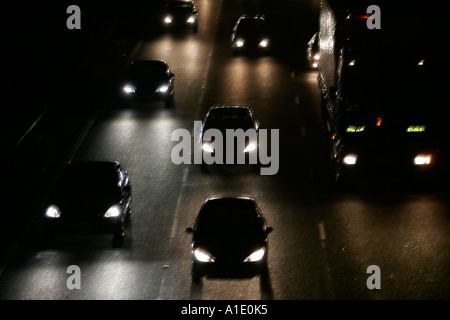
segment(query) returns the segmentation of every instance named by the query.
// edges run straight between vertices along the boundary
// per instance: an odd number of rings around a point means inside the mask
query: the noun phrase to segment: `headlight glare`
[[[215,258],[210,254],[204,250],[197,248],[193,251],[195,259],[201,262],[214,262],[215,260]]]
[[[414,159],[414,164],[417,165],[427,165],[431,164],[432,160],[432,156],[428,154],[418,154],[420,155],[416,155]]]
[[[237,41],[236,39],[235,45],[238,47],[243,47],[245,43],[243,39],[238,39]]]
[[[109,218],[116,217],[120,216],[122,211],[120,206],[118,205],[114,205],[110,207],[104,215],[105,218]]]
[[[45,213],[46,217],[53,218],[59,218],[61,214],[61,212],[59,208],[55,205],[50,205],[47,209]]]
[[[123,91],[128,94],[133,93],[135,92],[136,88],[133,86],[129,84],[128,84],[123,87]]]
[[[172,23],[172,17],[168,16],[166,16],[164,20],[165,23],[168,24]]]
[[[203,143],[202,147],[203,151],[210,153],[214,152],[214,149],[212,145],[205,143]]]
[[[264,48],[268,46],[269,42],[269,41],[268,39],[264,39],[259,42],[259,47],[263,47]]]
[[[357,161],[357,155],[355,154],[350,154],[346,155],[343,159],[343,163],[347,165],[355,165]]]
[[[255,262],[259,261],[264,257],[265,253],[265,248],[260,248],[248,256],[244,261],[245,262]]]
[[[194,23],[195,21],[195,17],[193,16],[191,16],[187,19],[187,23]]]
[[[255,150],[256,148],[256,144],[252,143],[249,143],[245,149],[244,148],[243,152],[250,152]]]
[[[161,86],[157,88],[156,92],[162,93],[166,93],[168,91],[169,87],[169,86],[165,84],[166,85],[161,85]]]

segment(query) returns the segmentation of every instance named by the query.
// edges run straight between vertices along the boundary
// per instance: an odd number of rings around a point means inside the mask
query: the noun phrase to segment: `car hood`
[[[74,219],[79,218],[93,218],[103,216],[110,207],[120,202],[119,198],[113,195],[95,194],[89,194],[79,193],[77,194],[72,194],[69,196],[60,196],[53,199],[52,203],[58,206],[61,211],[61,217]]]
[[[125,82],[125,84],[129,84],[134,86],[139,89],[142,88],[152,89],[156,90],[159,86],[166,84],[167,84],[168,80],[164,78],[138,78],[136,79],[131,79]]]
[[[177,10],[172,10],[167,12],[166,14],[171,16],[175,18],[187,18],[194,15],[194,13],[189,9],[175,9]]]

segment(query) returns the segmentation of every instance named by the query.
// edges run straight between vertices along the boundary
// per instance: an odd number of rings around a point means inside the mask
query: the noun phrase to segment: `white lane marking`
[[[303,138],[306,137],[306,127],[305,126],[301,126],[300,131],[301,129],[301,135]]]
[[[177,232],[178,222],[178,218],[180,205],[182,198],[184,189],[186,185],[190,166],[187,166],[184,170],[182,181],[182,182],[178,196],[175,210],[175,214],[171,228],[170,237],[170,239],[174,238]]]
[[[326,236],[324,224],[325,223],[321,222],[318,224],[319,230],[319,237],[321,241],[322,241],[326,240]]]

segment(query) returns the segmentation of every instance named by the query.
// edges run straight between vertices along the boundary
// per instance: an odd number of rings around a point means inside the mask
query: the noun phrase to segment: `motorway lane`
[[[134,194],[132,220],[123,248],[111,248],[111,237],[94,236],[60,237],[48,248],[22,247],[0,277],[0,297],[8,299],[222,299],[355,299],[448,298],[449,258],[446,249],[449,245],[448,222],[448,196],[440,194],[414,194],[379,192],[333,193],[322,184],[324,167],[318,95],[314,72],[295,67],[297,62],[274,57],[251,59],[231,56],[227,50],[226,31],[232,23],[233,7],[228,3],[199,1],[199,8],[209,16],[200,24],[198,37],[188,33],[179,37],[165,35],[143,41],[136,55],[141,58],[164,57],[176,72],[176,94],[174,110],[166,110],[158,103],[137,106],[100,113],[73,158],[118,159],[130,173]],[[256,277],[252,279],[204,279],[201,286],[193,286],[190,281],[189,254],[190,236],[184,232],[185,227],[191,226],[202,202],[209,196],[218,194],[252,195],[261,205],[274,232],[269,235],[269,261],[270,281],[262,282]],[[170,141],[171,132],[178,128],[192,129],[194,120],[200,120],[211,103],[251,104],[261,121],[262,128],[280,128],[280,172],[275,176],[261,176],[243,168],[216,168],[209,174],[203,173],[197,165],[176,165],[171,162],[170,153],[176,142]],[[382,290],[371,291],[365,286],[367,266],[378,264],[382,271]],[[82,290],[68,290],[66,268],[73,264],[80,266],[82,278]]]

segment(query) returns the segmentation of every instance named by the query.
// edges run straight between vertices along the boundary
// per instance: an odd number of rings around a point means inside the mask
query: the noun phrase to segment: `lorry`
[[[317,66],[318,80],[321,98],[321,110],[325,132],[330,174],[333,182],[348,182],[360,179],[385,177],[394,178],[433,179],[448,174],[448,154],[445,128],[449,115],[446,94],[448,87],[448,50],[445,45],[446,23],[437,13],[438,7],[416,2],[393,1],[339,0],[321,0],[319,16],[318,30],[315,36],[320,56]]]

